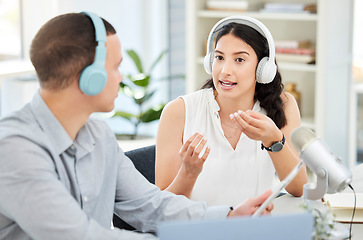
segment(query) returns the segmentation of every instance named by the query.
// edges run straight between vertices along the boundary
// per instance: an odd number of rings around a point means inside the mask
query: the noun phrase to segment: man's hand
[[[228,217],[238,216],[251,215],[254,213],[271,194],[272,192],[271,190],[267,190],[266,192],[256,198],[251,198],[247,200],[234,209],[229,212]],[[268,207],[261,213],[264,214],[269,214],[273,209],[273,205],[272,203],[268,205]]]

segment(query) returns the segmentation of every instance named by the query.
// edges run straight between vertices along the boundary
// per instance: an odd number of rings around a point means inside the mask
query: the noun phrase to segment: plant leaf
[[[138,54],[133,50],[128,50],[126,51],[127,53],[133,61],[139,72],[139,73],[143,73],[144,72],[143,70],[142,63],[140,59]]]
[[[134,75],[128,74],[123,74],[124,79],[123,80],[121,83],[122,84],[128,85],[132,83],[133,83],[134,77]]]
[[[139,100],[142,100],[142,102],[145,102],[151,98],[155,92],[155,90],[153,90],[153,91],[146,94],[145,95],[142,99]]]
[[[168,51],[167,49],[163,51],[162,51],[160,55],[158,57],[153,63],[151,67],[149,72],[151,73],[154,68],[157,64]]]
[[[125,86],[129,86],[123,82],[120,82],[120,87],[122,90]]]
[[[133,98],[134,98],[135,95],[135,91],[128,86],[129,85],[123,85],[125,86],[121,87],[121,91],[127,96]]]
[[[144,78],[140,78],[136,79],[138,78],[133,79],[133,83],[138,86],[146,88],[149,85],[150,81],[150,75],[143,75],[142,77]]]
[[[155,90],[152,90],[154,91],[148,93],[144,92],[144,95],[142,97],[136,98],[136,93],[134,99],[134,100],[136,104],[141,105],[145,102],[152,97],[155,92]],[[138,95],[141,96],[141,94]]]
[[[142,114],[140,121],[145,123],[160,119],[161,114],[163,109],[165,106],[165,104],[160,104],[156,106],[152,108],[151,108]]]
[[[137,118],[137,115],[130,113],[129,113],[122,111],[116,111],[114,115],[115,116],[119,116],[126,119],[131,121],[133,118]]]
[[[146,92],[147,91],[142,90],[138,90],[140,91],[135,91],[134,97],[133,98],[136,104],[141,105],[143,104],[143,100],[145,96]]]

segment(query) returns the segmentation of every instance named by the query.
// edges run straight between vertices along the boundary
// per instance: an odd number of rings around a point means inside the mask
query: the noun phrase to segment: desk
[[[304,198],[296,198],[286,194],[283,196],[274,200],[274,209],[271,214],[291,213],[294,212],[298,212],[305,211],[301,206],[304,202]],[[353,178],[351,185],[353,186],[356,192],[363,192],[363,164],[361,164],[351,169]],[[363,240],[363,223],[353,223],[352,230],[352,240]],[[351,192],[351,189],[347,188],[342,192]],[[349,224],[344,224],[348,228],[349,230]],[[320,204],[321,207],[324,207],[324,204]],[[319,203],[317,202],[317,203],[319,207]]]
[[[124,152],[148,146],[157,144],[156,143],[156,140],[157,139],[149,137],[151,138],[137,139],[133,140],[129,139],[124,139],[122,140],[118,139],[118,143]]]
[[[303,197],[299,198],[292,197],[292,196],[287,194],[283,196],[274,200],[274,209],[271,214],[291,213],[294,212],[300,212],[305,211],[301,206],[304,202]],[[357,193],[363,193],[363,164],[361,164],[352,168],[351,167],[352,176],[353,176],[351,184],[354,188]],[[352,240],[363,240],[363,224],[359,223],[353,223],[352,228]],[[322,203],[316,202],[319,210],[321,206],[322,207],[326,207]],[[348,187],[342,191],[345,192],[353,192]],[[348,228],[349,230],[349,224],[344,224]]]
[[[304,202],[304,201],[303,197],[299,198],[293,197],[287,194],[274,200],[273,205],[274,203],[274,210],[272,211],[272,215],[282,214],[284,213],[301,212],[305,211],[301,206]],[[353,223],[352,228],[352,240],[362,240],[363,238],[363,224],[357,223]],[[321,203],[322,204],[317,203],[317,205],[321,207],[326,207]],[[348,229],[349,229],[349,224],[344,224]]]

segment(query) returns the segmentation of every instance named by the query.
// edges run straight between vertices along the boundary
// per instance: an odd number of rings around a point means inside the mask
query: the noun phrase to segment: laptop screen
[[[244,239],[253,240],[277,239],[282,240],[303,240],[312,239],[313,233],[314,217],[309,213],[302,213],[285,214],[273,215],[268,215],[254,218],[246,217],[231,218],[219,220],[195,220],[179,222],[166,222],[160,224],[157,234],[160,240],[202,240],[206,239],[211,240],[240,240]]]

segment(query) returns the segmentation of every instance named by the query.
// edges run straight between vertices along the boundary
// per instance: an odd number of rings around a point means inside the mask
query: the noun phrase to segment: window
[[[21,19],[20,15],[21,10],[20,3],[21,0],[0,0],[0,30],[1,34],[0,43],[0,61],[14,59],[22,58],[21,28]]]

